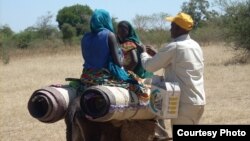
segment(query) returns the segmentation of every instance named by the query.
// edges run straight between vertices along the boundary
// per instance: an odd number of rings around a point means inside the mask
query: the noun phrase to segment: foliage
[[[8,25],[3,25],[5,26],[1,26],[0,29],[0,33],[2,37],[1,38],[1,39],[5,38],[9,38],[13,36],[14,33]]]
[[[136,15],[132,22],[133,22],[133,23],[135,27],[136,28],[140,31],[145,30],[149,30],[153,29],[158,30],[166,30],[167,28],[167,24],[165,20],[165,16],[166,17],[169,15],[166,13],[155,13],[151,15]]]
[[[61,30],[63,34],[63,41],[66,43],[72,44],[72,40],[73,38],[76,34],[76,29],[69,24],[68,23],[64,23],[62,26]]]
[[[54,36],[57,36],[59,34],[57,28],[55,27],[51,24],[53,16],[49,11],[47,14],[47,15],[39,17],[37,23],[37,25],[36,26],[39,37],[40,38],[44,40],[48,39]]]
[[[64,45],[64,44],[62,40],[58,38],[59,39],[53,38],[55,39],[45,39],[47,40],[41,39],[36,39],[31,41],[29,45],[29,49],[38,50],[44,50],[42,49],[47,50],[45,49],[51,50],[65,46]]]
[[[141,40],[144,44],[149,44],[155,46],[156,48],[160,48],[163,44],[169,41],[170,41],[170,34],[168,30],[168,23],[165,19],[168,15],[169,14],[165,13],[161,12],[163,13],[156,13],[149,15],[136,15],[132,22],[133,22],[133,24],[137,30]]]
[[[226,30],[225,34],[227,37],[227,41],[230,42],[234,42],[235,44],[236,49],[243,48],[248,50],[249,52],[250,48],[250,4],[250,0],[245,0],[243,1],[237,1],[229,3],[226,4],[225,10],[225,14],[222,16],[224,21],[224,26],[225,26],[227,30]]]
[[[38,38],[38,34],[36,28],[32,27],[28,27],[28,28],[23,31],[22,31],[17,34],[15,34],[13,38],[15,42],[17,47],[22,49],[27,48],[28,48],[29,44],[35,39]]]
[[[5,37],[6,35],[1,32],[0,33],[0,58],[4,64],[8,64],[10,59],[9,54],[9,50],[7,45],[5,44],[8,42],[5,38],[7,37]]]
[[[86,32],[88,31],[89,27],[89,19],[93,12],[90,8],[89,6],[85,5],[85,6],[77,4],[69,7],[65,7],[59,11],[57,15],[56,20],[58,23],[59,29],[62,30],[63,24],[67,24],[66,23],[70,25],[74,28],[76,29],[76,34],[77,36],[81,35]]]
[[[147,30],[149,27],[147,25],[149,22],[149,16],[138,15],[137,14],[133,20],[133,23],[136,29],[138,29],[140,31]]]
[[[20,32],[13,35],[12,42],[15,43],[15,46],[22,49],[30,47],[31,45],[33,46],[37,46],[33,44],[33,43],[39,40],[44,40],[46,43],[46,40],[54,40],[60,37],[60,34],[57,28],[51,24],[52,18],[54,16],[52,16],[49,11],[46,15],[39,17],[35,26],[31,26]]]
[[[9,49],[10,51],[10,46],[12,46],[12,40],[14,33],[8,25],[3,25],[5,26],[1,26],[0,29],[0,58],[4,64],[8,64],[10,60]]]
[[[53,48],[63,46],[66,44],[71,46],[76,44],[79,45],[81,38],[84,33],[89,31],[89,20],[93,12],[87,5],[83,6],[79,4],[62,8],[58,13],[56,19],[59,25],[60,32],[57,27],[50,24],[53,17],[51,13],[49,12],[45,15],[38,18],[36,25],[26,28],[25,30],[15,34],[8,25],[0,26],[0,52],[1,50],[0,58],[7,64],[10,59],[9,57],[10,47],[14,46],[23,49],[32,47],[37,48],[44,47],[44,46]],[[218,5],[221,6],[222,14],[220,15],[216,12],[210,9],[210,5],[209,0],[189,0],[188,2],[184,2],[182,6],[182,11],[190,14],[196,22],[196,29],[191,31],[191,36],[196,40],[203,45],[218,42],[225,41],[229,43],[234,43],[237,49],[242,48],[250,50],[250,0],[242,0],[238,1],[234,0],[216,0]],[[136,15],[132,21],[133,24],[140,38],[144,44],[150,44],[158,48],[171,40],[169,29],[170,24],[164,20],[169,15],[166,13],[155,13],[150,15]],[[117,25],[116,18],[113,17],[112,20],[115,30]]]
[[[140,37],[141,41],[145,44],[149,44],[155,46],[156,48],[160,48],[163,44],[170,41],[171,40],[170,36],[170,32],[166,30],[152,29],[150,30],[146,30],[148,31],[143,30],[139,30],[138,33],[138,34]]]
[[[202,27],[195,29],[197,30],[192,30],[191,33],[192,38],[193,38],[197,41],[202,45],[208,45],[212,43],[213,44],[218,43],[224,41],[224,36],[225,28],[223,28],[223,23],[220,17],[216,18],[211,19],[205,23],[204,23]]]
[[[188,2],[184,2],[181,8],[183,12],[188,13],[194,19],[195,25],[194,27],[201,27],[204,22],[211,19],[212,18],[218,15],[219,14],[215,11],[214,10],[210,11],[208,10],[210,7],[210,2],[209,4],[208,0],[191,0]]]

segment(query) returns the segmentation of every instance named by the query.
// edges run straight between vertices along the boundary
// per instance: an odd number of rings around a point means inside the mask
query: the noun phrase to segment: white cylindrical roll
[[[147,103],[142,104],[139,100],[136,94],[124,88],[119,87],[103,86],[92,86],[84,91],[80,101],[81,108],[90,120],[102,122],[112,120],[118,120],[135,119],[139,120],[144,119],[151,119],[155,118],[155,116],[150,110]]]
[[[76,90],[68,85],[64,85],[60,86],[56,86],[58,87],[52,86],[47,86],[38,90],[34,91],[28,102],[28,109],[31,116],[37,119],[42,122],[49,123],[53,123],[63,118],[67,110],[69,104],[71,100],[73,100],[76,96]]]

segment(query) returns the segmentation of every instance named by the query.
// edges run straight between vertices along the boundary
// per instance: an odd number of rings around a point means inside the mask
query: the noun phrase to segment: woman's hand
[[[147,52],[146,46],[142,44],[137,44],[137,49],[140,51],[138,52],[144,53],[142,52]]]
[[[150,45],[146,45],[146,51],[150,56],[154,56],[157,52],[157,51],[154,47]]]

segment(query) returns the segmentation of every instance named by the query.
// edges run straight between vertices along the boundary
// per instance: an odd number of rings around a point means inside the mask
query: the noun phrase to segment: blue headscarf
[[[107,10],[100,9],[96,9],[98,10],[95,10],[91,18],[90,24],[91,32],[97,33],[98,32],[104,29],[107,29],[111,31],[111,32],[115,32],[114,31],[112,23],[112,20],[110,16],[109,12],[105,11]]]

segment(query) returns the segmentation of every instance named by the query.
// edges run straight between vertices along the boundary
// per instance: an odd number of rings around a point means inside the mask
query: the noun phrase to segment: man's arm
[[[140,57],[141,59],[142,65],[147,71],[154,72],[162,68],[166,68],[169,65],[176,54],[176,43],[171,43],[164,47],[162,48],[152,57],[146,53],[145,49],[143,53],[142,53]]]

